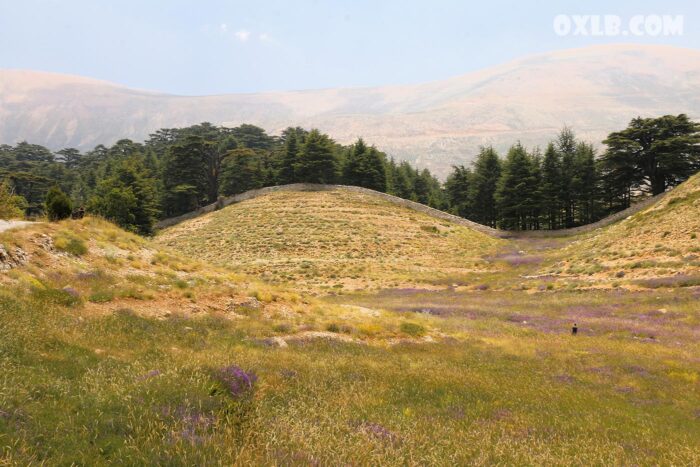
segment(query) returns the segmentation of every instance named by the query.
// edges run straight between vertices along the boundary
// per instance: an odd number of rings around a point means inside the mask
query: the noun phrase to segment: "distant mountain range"
[[[360,136],[398,159],[407,160],[444,175],[452,164],[472,161],[480,145],[490,144],[502,151],[519,139],[525,146],[545,145],[566,123],[581,137],[598,144],[609,132],[624,128],[632,117],[684,112],[695,118],[700,117],[700,51],[664,46],[634,45],[605,45],[540,54],[446,80],[414,85],[186,97],[132,89],[106,82],[81,77],[22,70],[0,70],[0,142],[9,144],[25,140],[52,148],[75,147],[85,150],[100,144],[110,144],[122,137],[141,141],[157,128],[186,126],[204,121],[231,126],[246,123],[256,124],[274,134],[289,126],[317,127],[342,143],[348,143]]]

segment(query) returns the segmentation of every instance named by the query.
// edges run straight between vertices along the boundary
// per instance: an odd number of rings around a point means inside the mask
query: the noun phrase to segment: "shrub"
[[[47,215],[50,221],[58,221],[70,217],[72,210],[72,204],[68,196],[56,186],[54,186],[47,193],[45,202]]]
[[[335,333],[339,333],[340,332],[340,328],[337,323],[332,323],[326,326],[327,331]]]
[[[80,303],[80,296],[71,290],[63,289],[59,289],[48,287],[32,287],[32,294],[34,298],[44,302],[47,302],[68,307],[76,305]]]
[[[415,323],[409,322],[405,322],[400,325],[400,330],[404,333],[416,337],[421,336],[425,334],[426,330],[422,325]]]
[[[73,237],[58,237],[54,242],[54,246],[59,250],[66,252],[75,256],[81,256],[87,253],[88,249],[84,242],[80,239]]]
[[[0,184],[0,218],[5,219],[19,218],[23,216],[23,212],[27,205],[26,200],[22,197],[13,194],[12,190],[4,182]]]
[[[88,301],[95,303],[104,303],[112,301],[114,297],[114,292],[107,290],[99,290],[101,291],[96,291],[91,294]]]

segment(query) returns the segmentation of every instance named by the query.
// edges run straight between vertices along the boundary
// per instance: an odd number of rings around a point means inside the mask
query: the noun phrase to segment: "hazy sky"
[[[0,68],[22,68],[84,75],[139,88],[189,95],[333,87],[364,86],[421,82],[450,77],[526,55],[558,49],[613,42],[655,43],[700,48],[700,2],[696,0],[676,1],[612,1],[478,1],[312,1],[253,1],[43,0],[0,0]],[[552,21],[558,15],[619,15],[624,22],[635,15],[683,15],[683,36],[640,37],[556,35]]]

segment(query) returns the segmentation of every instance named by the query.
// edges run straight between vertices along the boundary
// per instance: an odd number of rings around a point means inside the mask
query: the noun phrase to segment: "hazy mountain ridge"
[[[413,85],[186,97],[136,90],[93,79],[47,73],[11,70],[0,71],[0,143],[11,143],[26,140],[56,149],[69,146],[88,149],[99,143],[109,144],[122,137],[143,140],[157,128],[189,125],[203,121],[229,125],[244,123],[258,124],[274,134],[287,126],[317,127],[342,143],[347,143],[360,136],[398,158],[410,160],[444,175],[451,164],[469,161],[482,144],[492,144],[501,151],[517,140],[528,146],[543,145],[565,124],[573,127],[580,136],[597,143],[611,131],[623,128],[632,117],[685,112],[694,117],[700,116],[700,51],[662,46],[614,45],[567,50],[537,55],[442,81]]]

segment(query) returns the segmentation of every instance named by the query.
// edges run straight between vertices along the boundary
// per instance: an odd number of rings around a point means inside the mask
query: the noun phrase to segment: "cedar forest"
[[[577,139],[573,131],[565,127],[546,148],[529,150],[516,142],[503,158],[491,147],[483,147],[471,167],[455,166],[443,184],[428,169],[418,170],[406,162],[397,162],[361,139],[349,146],[342,146],[320,131],[289,127],[279,136],[271,136],[259,127],[245,124],[233,129],[206,123],[183,128],[160,129],[142,144],[124,138],[110,147],[100,145],[85,153],[67,147],[54,153],[45,147],[24,142],[0,146],[0,217],[48,215],[49,219],[66,217],[78,206],[143,235],[152,234],[156,220],[179,215],[228,196],[257,188],[301,182],[361,186],[426,204],[486,225],[512,230],[557,229],[586,224],[628,207],[638,198],[660,193],[680,183],[700,169],[700,125],[683,115],[633,119],[625,130],[612,133],[603,142],[605,149],[599,156],[592,144]]]

